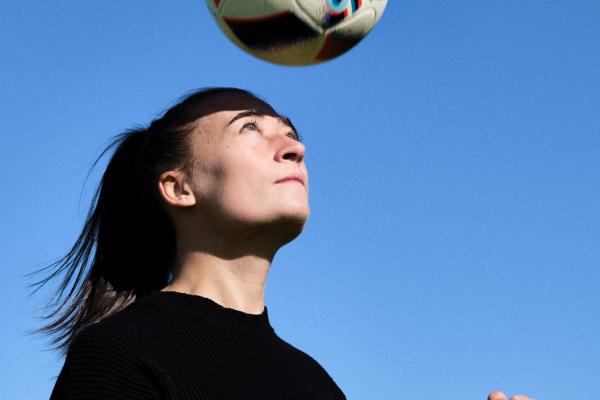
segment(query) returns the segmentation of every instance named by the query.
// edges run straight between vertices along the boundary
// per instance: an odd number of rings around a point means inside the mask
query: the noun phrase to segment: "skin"
[[[275,115],[237,117],[249,109],[214,112],[196,121],[191,140],[192,150],[196,160],[192,176],[181,170],[171,170],[162,174],[159,181],[159,191],[174,222],[177,238],[176,266],[173,279],[163,290],[203,296],[225,307],[251,314],[263,313],[265,285],[268,272],[277,250],[300,234],[309,215],[308,194],[308,175],[304,160],[305,146],[296,139],[294,129]],[[487,400],[508,400],[502,392],[496,391],[489,394]],[[304,182],[290,181],[277,182],[291,175],[300,176]],[[516,395],[509,400],[534,400],[527,396]]]
[[[300,234],[309,215],[307,169],[304,161],[305,147],[297,139],[293,128],[276,116],[245,116],[231,121],[248,109],[215,112],[199,119],[196,123],[191,139],[192,150],[196,160],[192,177],[180,170],[168,171],[162,174],[159,181],[159,191],[173,219],[177,236],[177,257],[173,280],[162,291],[174,291],[206,297],[225,307],[252,314],[261,314],[264,309],[264,294],[267,275],[277,250]],[[305,182],[291,181],[277,182],[292,175],[298,176]]]
[[[488,396],[487,400],[507,400],[507,397],[502,392],[498,391],[491,392]],[[510,396],[510,400],[534,400],[533,398],[523,395],[515,395],[511,397]]]

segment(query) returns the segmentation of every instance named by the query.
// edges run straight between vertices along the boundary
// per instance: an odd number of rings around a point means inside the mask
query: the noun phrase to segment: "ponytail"
[[[45,269],[53,271],[34,285],[38,288],[60,275],[64,275],[49,306],[56,309],[43,318],[52,321],[37,331],[53,336],[51,343],[57,348],[67,349],[74,336],[84,327],[120,310],[148,291],[162,288],[166,285],[175,254],[175,238],[174,229],[168,215],[153,192],[152,171],[145,169],[147,144],[150,139],[148,130],[139,129],[128,131],[116,137],[95,162],[95,166],[102,156],[112,148],[116,148],[93,198],[91,207],[82,231],[72,248],[65,256]]]

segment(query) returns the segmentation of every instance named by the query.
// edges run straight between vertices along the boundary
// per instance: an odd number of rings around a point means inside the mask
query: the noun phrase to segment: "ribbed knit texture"
[[[260,316],[222,307],[208,298],[181,293],[156,291],[138,300],[122,311],[82,330],[70,346],[65,363],[52,393],[51,400],[68,399],[177,399],[280,400],[345,399],[344,394],[317,361],[279,338],[270,324],[266,306]]]

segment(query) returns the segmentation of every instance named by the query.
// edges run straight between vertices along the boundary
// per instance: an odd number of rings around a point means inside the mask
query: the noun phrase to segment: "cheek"
[[[305,163],[302,163],[301,168],[302,173],[303,171],[305,178],[306,176],[306,185],[308,191],[310,181],[310,177]]]
[[[225,149],[230,151],[223,152],[220,162],[211,168],[210,174],[217,191],[228,202],[230,206],[241,206],[252,207],[253,205],[266,200],[267,191],[269,188],[269,171],[264,159],[252,152],[252,149],[238,149],[234,151],[230,149]]]
[[[216,164],[210,162],[210,160],[202,159],[195,162],[194,167],[194,175],[193,179],[194,193],[199,199],[202,202],[215,196],[218,192],[220,186],[222,186],[218,183],[223,181],[226,175],[226,172]]]

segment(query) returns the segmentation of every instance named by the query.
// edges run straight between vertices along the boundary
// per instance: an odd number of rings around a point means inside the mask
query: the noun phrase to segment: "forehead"
[[[236,121],[251,117],[249,118],[263,119],[268,122],[285,125],[292,128],[291,121],[287,117],[274,113],[267,113],[254,109],[240,109],[242,110],[226,111],[222,111],[210,115],[212,122],[213,122],[220,127],[225,128],[231,125],[234,125]]]
[[[212,134],[219,134],[232,127],[235,127],[237,122],[246,118],[259,118],[267,122],[271,122],[275,124],[280,124],[291,127],[291,122],[287,123],[290,120],[275,113],[266,114],[262,112],[252,109],[239,109],[241,110],[223,111],[218,111],[205,116],[197,120],[195,126],[206,135],[209,131]]]
[[[223,128],[229,123],[232,118],[241,113],[245,112],[249,112],[253,114],[267,117],[282,118],[275,110],[272,106],[258,98],[244,93],[222,93],[201,104],[201,110],[197,110],[201,116],[197,121],[199,125],[216,124],[220,125],[219,128]],[[226,120],[225,124],[221,123]]]
[[[214,96],[208,101],[203,102],[200,106],[200,110],[197,110],[199,115],[208,116],[223,112],[231,112],[235,111],[239,112],[243,110],[255,110],[260,113],[265,115],[277,117],[279,115],[272,106],[258,98],[244,93],[221,93],[221,94]]]

